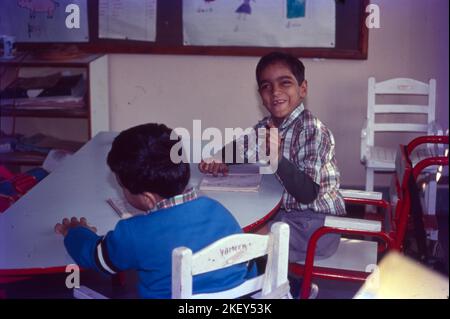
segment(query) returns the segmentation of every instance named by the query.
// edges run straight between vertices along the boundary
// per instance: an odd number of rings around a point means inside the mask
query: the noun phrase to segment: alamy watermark
[[[80,269],[78,265],[74,264],[70,264],[66,266],[65,271],[65,272],[70,274],[66,277],[65,284],[68,289],[79,288],[80,288]]]
[[[256,163],[260,164],[259,170],[260,174],[272,174],[276,172],[278,167],[278,158],[279,146],[275,143],[267,143],[269,139],[275,140],[278,135],[278,129],[263,127],[257,129],[251,128],[244,129],[240,128],[225,128],[225,134],[224,138],[221,130],[217,128],[209,127],[203,130],[201,126],[201,120],[193,120],[192,135],[187,128],[178,127],[173,130],[170,136],[171,140],[179,140],[171,149],[170,156],[173,163],[199,163],[203,160],[207,162],[212,161],[223,162],[227,164],[236,163]],[[232,147],[233,140],[236,147]]]
[[[69,14],[67,15],[65,20],[65,24],[68,29],[79,29],[80,27],[80,9],[78,5],[76,4],[70,4],[66,6],[65,11],[65,12]]]
[[[366,7],[365,12],[370,14],[365,18],[365,24],[368,29],[371,29],[376,28],[376,29],[380,28],[380,9],[378,5],[374,4],[370,4]]]

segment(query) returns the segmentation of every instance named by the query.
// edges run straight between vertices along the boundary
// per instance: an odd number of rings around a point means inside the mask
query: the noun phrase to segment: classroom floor
[[[6,285],[6,297],[9,299],[68,299],[73,298],[72,291],[65,286],[66,274],[57,274],[55,275],[47,275],[37,276],[30,280]],[[122,287],[114,285],[109,277],[103,276],[97,273],[89,271],[81,274],[81,284],[93,289],[107,297],[115,299],[134,299],[138,298],[136,287],[137,278],[134,272],[126,272],[126,285]],[[340,282],[319,279],[314,281],[319,287],[319,293],[316,299],[351,299],[358,290],[361,285],[360,283]]]

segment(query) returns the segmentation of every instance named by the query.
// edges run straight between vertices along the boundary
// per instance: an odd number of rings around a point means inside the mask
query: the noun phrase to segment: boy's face
[[[298,83],[295,77],[290,70],[284,63],[277,62],[266,67],[260,74],[259,93],[264,105],[278,124],[292,112],[303,100],[306,96],[307,92],[307,82]]]
[[[124,187],[122,187],[123,192],[125,197],[129,204],[130,204],[135,208],[143,211],[147,211],[153,208],[153,206],[149,207],[149,206],[148,202],[143,194],[133,194]]]
[[[144,195],[145,194],[133,194],[125,187],[124,187],[120,181],[120,180],[116,175],[116,179],[118,183],[122,189],[124,196],[129,204],[133,206],[135,208],[143,211],[147,211],[153,208],[151,204]]]

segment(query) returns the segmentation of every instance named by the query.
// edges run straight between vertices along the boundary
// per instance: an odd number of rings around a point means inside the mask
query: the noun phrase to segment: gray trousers
[[[269,223],[269,226],[278,221],[285,222],[290,226],[289,255],[289,262],[300,262],[305,260],[307,247],[310,237],[316,230],[324,225],[325,214],[317,213],[311,210],[306,210],[302,211],[294,210],[287,212],[281,209]],[[327,258],[336,252],[340,241],[340,234],[326,234],[320,238],[317,244],[315,252],[315,259],[317,260]]]

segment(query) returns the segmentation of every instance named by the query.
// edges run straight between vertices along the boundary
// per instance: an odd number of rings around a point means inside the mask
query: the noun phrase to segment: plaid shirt
[[[337,167],[334,150],[335,144],[334,138],[330,130],[324,125],[308,110],[304,109],[304,105],[302,104],[295,109],[291,113],[282,123],[279,128],[279,133],[282,139],[282,149],[284,157],[295,165],[295,167],[310,176],[314,182],[320,186],[319,192],[317,197],[312,203],[304,204],[297,202],[296,199],[285,190],[282,199],[282,208],[287,211],[294,210],[302,210],[311,209],[316,212],[335,215],[346,215],[343,198],[339,192],[340,176],[339,171]],[[260,121],[254,128],[266,127],[271,117],[269,116]],[[276,176],[283,185],[283,182],[278,175]]]
[[[196,199],[198,196],[197,192],[195,188],[190,188],[183,193],[172,197],[167,199],[164,199],[158,202],[153,210],[154,211],[162,209],[170,208],[180,204],[182,204],[192,200]]]

